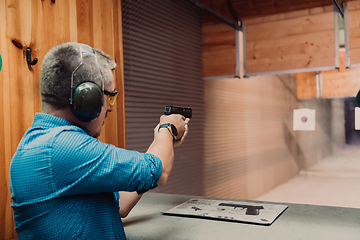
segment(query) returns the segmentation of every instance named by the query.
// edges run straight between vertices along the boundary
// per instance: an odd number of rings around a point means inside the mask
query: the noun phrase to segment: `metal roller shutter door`
[[[154,190],[156,192],[199,195],[203,195],[203,168],[204,146],[203,142],[204,126],[204,84],[202,78],[201,18],[201,11],[187,1],[171,0],[142,1],[138,0],[122,0],[123,37],[124,59],[125,99],[126,147],[130,149],[145,152],[153,139],[153,129],[157,124],[160,116],[163,112],[165,105],[170,104],[176,106],[189,107],[193,108],[193,117],[189,123],[190,131],[185,142],[180,148],[175,150],[175,162],[168,183]]]

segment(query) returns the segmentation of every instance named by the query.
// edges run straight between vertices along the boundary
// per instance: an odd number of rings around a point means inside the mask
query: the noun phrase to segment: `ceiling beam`
[[[226,0],[226,3],[229,10],[231,14],[234,21],[237,22],[239,21],[239,18],[235,10],[231,0]]]
[[[337,1],[339,0],[332,0],[334,4],[339,11],[342,17],[343,19],[344,17],[344,9],[342,4]]]
[[[186,0],[189,2],[193,4],[199,8],[214,16],[230,26],[237,30],[241,31],[241,25],[240,25],[236,22],[232,21],[225,17],[221,15],[209,7],[196,0]]]
[[[334,6],[334,2],[330,0],[203,0],[199,1],[203,4],[210,7],[218,13],[223,16],[231,20],[235,19],[234,18],[234,13],[231,11],[235,11],[238,18],[238,20],[242,21],[249,18],[255,18],[267,16],[277,14],[281,14],[290,12],[310,9],[314,8],[323,7]],[[343,3],[350,1],[355,1],[353,0],[336,0],[341,9]],[[211,20],[211,18],[208,19],[204,18],[204,20]]]

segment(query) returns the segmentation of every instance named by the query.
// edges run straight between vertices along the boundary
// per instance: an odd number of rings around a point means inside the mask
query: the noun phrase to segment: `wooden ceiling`
[[[202,4],[212,9],[219,14],[230,20],[235,22],[245,20],[243,19],[258,17],[294,11],[307,9],[311,8],[327,6],[335,4],[333,0],[201,0]],[[216,22],[220,21],[213,16],[209,14],[204,14],[204,23]],[[354,0],[336,0],[337,3],[342,4],[351,1],[356,1]]]

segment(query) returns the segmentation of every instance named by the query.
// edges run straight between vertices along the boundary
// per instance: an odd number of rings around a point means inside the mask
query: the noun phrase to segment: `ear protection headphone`
[[[102,90],[94,83],[89,81],[81,83],[74,90],[73,81],[73,75],[83,63],[83,58],[82,54],[85,53],[93,54],[97,62],[95,51],[89,45],[78,43],[80,51],[81,62],[79,64],[72,73],[71,78],[71,82],[70,103],[73,114],[82,122],[89,122],[95,119],[100,115],[101,109],[104,105],[104,79],[102,82]]]

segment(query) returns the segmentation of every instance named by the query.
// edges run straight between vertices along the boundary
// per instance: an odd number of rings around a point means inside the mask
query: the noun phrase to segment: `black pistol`
[[[192,109],[190,108],[175,107],[170,105],[167,105],[164,110],[164,114],[167,115],[176,114],[180,114],[186,118],[191,118],[192,116]]]
[[[259,215],[260,213],[259,209],[260,210],[265,208],[262,206],[257,206],[247,205],[237,204],[225,203],[221,203],[217,206],[235,207],[234,208],[234,209],[237,208],[242,208],[242,209],[246,208],[246,215]]]

